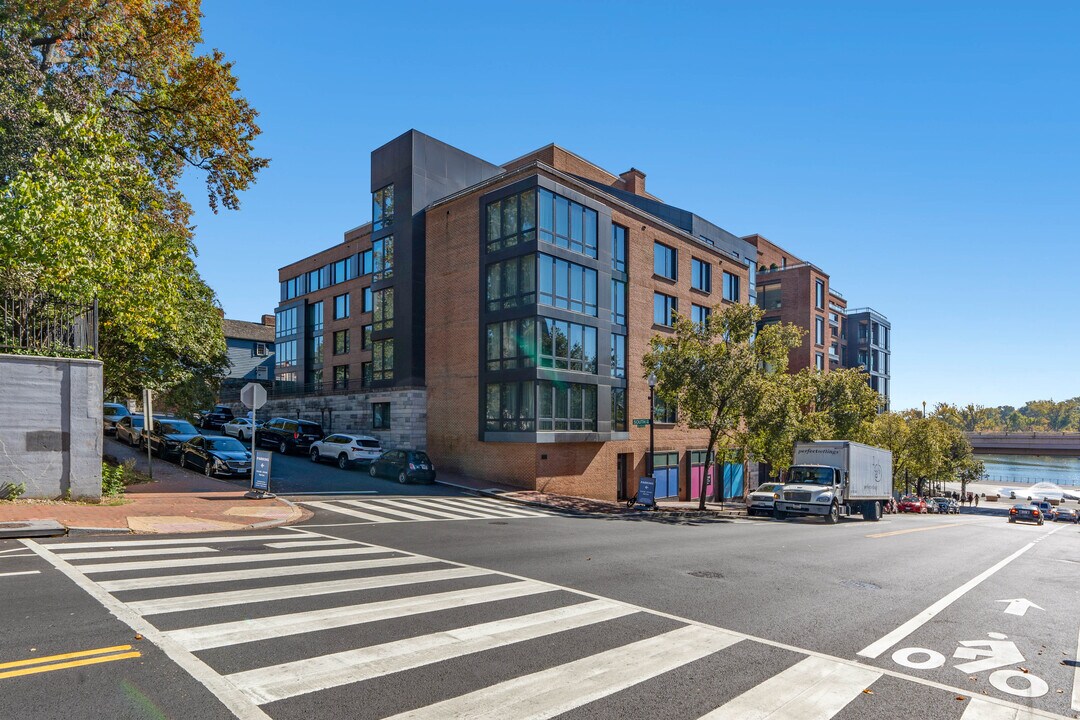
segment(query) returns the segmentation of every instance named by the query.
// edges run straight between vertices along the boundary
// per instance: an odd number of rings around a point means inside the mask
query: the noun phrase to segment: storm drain
[[[724,575],[717,571],[708,571],[702,570],[700,571],[692,571],[688,573],[690,576],[707,579],[723,579]]]
[[[842,580],[838,583],[844,586],[857,589],[876,590],[881,590],[880,586],[874,583],[866,581],[848,580]]]

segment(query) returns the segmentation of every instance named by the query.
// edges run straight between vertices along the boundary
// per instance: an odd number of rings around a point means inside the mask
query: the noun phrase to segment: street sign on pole
[[[265,388],[260,383],[250,382],[242,388],[240,395],[240,400],[244,406],[254,410],[261,408],[267,402],[267,396]]]
[[[632,422],[635,427],[646,427],[650,424],[648,419],[633,419]]]
[[[153,428],[152,390],[144,387],[143,397],[144,431],[146,435],[146,443],[148,466],[148,476],[153,480],[153,471],[151,445],[149,440],[149,436]]]

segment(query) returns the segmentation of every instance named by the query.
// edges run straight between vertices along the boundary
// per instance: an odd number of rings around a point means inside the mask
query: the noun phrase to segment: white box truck
[[[840,517],[858,512],[867,520],[880,520],[882,513],[882,504],[891,498],[892,484],[892,456],[889,450],[849,441],[816,441],[795,443],[793,464],[789,470],[779,498],[775,502],[774,517],[780,520],[796,516],[819,515],[824,517],[828,523],[837,523]]]

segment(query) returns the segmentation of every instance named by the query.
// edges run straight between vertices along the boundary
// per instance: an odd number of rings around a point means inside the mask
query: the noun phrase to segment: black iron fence
[[[76,304],[49,297],[35,296],[0,296],[0,352],[56,356],[97,357],[99,344],[98,306],[96,300],[90,304]]]

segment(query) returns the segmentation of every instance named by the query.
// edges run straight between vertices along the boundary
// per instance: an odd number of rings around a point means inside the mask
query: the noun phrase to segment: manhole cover
[[[722,579],[725,577],[722,573],[715,571],[693,571],[688,573],[690,576],[708,579]]]
[[[0,524],[0,529],[20,529],[30,527],[30,523],[22,522],[4,522]]]
[[[874,583],[865,581],[847,580],[842,580],[838,583],[844,586],[859,589],[877,590],[881,589],[880,586]]]

